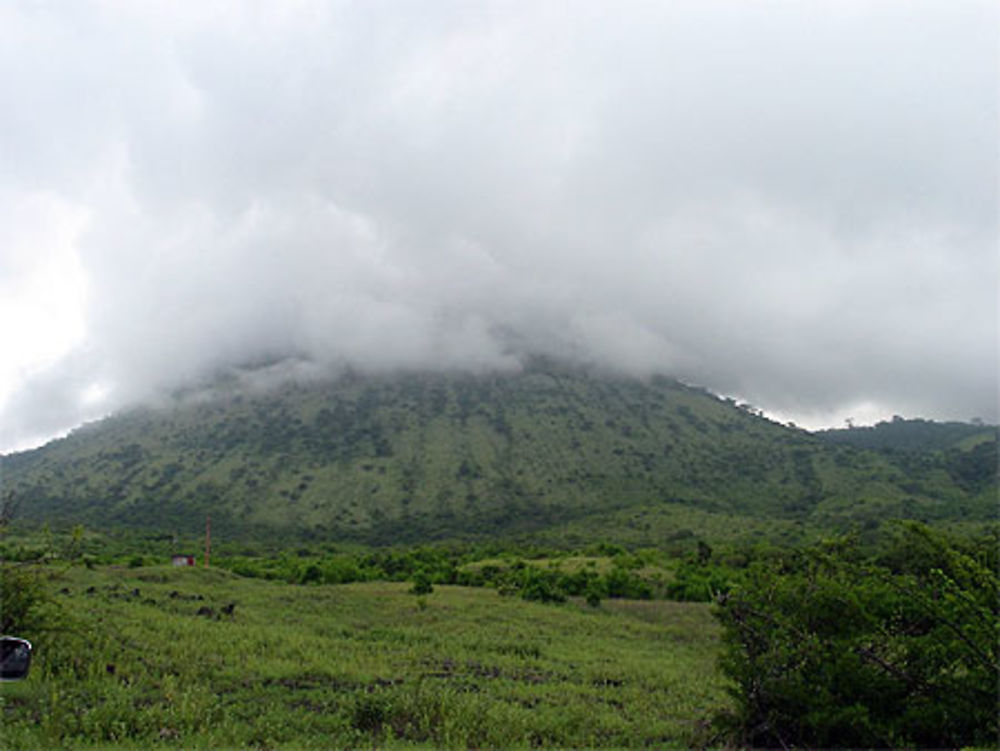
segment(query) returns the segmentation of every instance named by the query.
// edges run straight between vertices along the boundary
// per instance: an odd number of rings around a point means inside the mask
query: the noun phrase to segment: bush
[[[320,583],[324,575],[317,564],[313,563],[306,566],[302,571],[299,577],[299,583],[303,584],[316,583]]]
[[[714,567],[697,566],[685,564],[678,569],[674,580],[667,586],[666,597],[672,600],[686,602],[708,602],[714,600],[720,595],[730,591],[731,583],[724,572]]]
[[[996,682],[1000,667],[998,652],[998,581],[988,548],[971,551],[919,525],[909,525],[876,557],[863,556],[850,541],[811,549],[749,567],[746,581],[723,599],[716,614],[724,628],[723,672],[731,679],[738,708],[733,716],[723,719],[735,733],[737,742],[751,746],[868,747],[954,747],[992,744],[997,738]]]
[[[51,601],[44,583],[39,572],[24,565],[12,564],[4,564],[0,569],[0,634],[19,636],[32,639],[37,632],[44,629],[47,621],[47,611],[51,606]]]
[[[426,595],[433,592],[433,586],[429,577],[424,571],[419,571],[414,578],[413,584],[409,591],[411,593],[417,595]]]
[[[559,587],[557,583],[558,575],[554,572],[544,571],[530,567],[525,569],[521,587],[521,595],[523,599],[545,603],[554,602],[560,603],[566,601],[566,594]]]
[[[33,675],[51,676],[68,674],[80,679],[90,674],[90,664],[97,645],[104,643],[108,637],[105,633],[95,633],[84,626],[52,597],[50,583],[46,580],[54,574],[42,568],[28,567],[22,564],[3,564],[0,568],[0,633],[27,639],[32,643],[34,656],[31,669]]]
[[[607,596],[611,598],[650,599],[652,595],[652,590],[649,584],[634,572],[616,565],[608,572],[604,578]]]

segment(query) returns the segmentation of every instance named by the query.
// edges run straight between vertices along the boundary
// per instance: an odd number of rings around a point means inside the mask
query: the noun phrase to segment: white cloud
[[[77,242],[87,223],[87,211],[54,195],[40,192],[26,192],[12,195],[0,195],[0,284],[0,357],[0,410],[21,383],[49,367],[82,343],[85,335],[83,318],[86,301],[86,277],[77,250]]]
[[[6,213],[0,257],[3,314],[41,327],[35,334],[8,332],[0,375],[0,449],[67,426],[93,413],[183,385],[227,366],[286,354],[370,367],[421,366],[510,367],[512,342],[633,370],[663,369],[783,414],[839,415],[851,405],[936,417],[997,417],[997,9],[993,3],[885,2],[744,3],[733,0],[642,4],[566,3],[137,3],[110,1],[66,4],[13,3],[0,11],[0,142],[6,159],[0,182]]]

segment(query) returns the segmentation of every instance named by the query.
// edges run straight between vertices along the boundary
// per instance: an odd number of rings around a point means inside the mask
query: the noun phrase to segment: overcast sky
[[[749,401],[773,415],[811,426],[905,416],[997,420],[998,296],[998,3],[956,0],[761,2],[743,0],[502,2],[304,1],[247,2],[5,1],[0,11],[0,452],[29,446],[95,416],[205,378],[222,368],[292,355],[325,366],[511,368],[525,351],[553,352],[641,374],[660,371]]]

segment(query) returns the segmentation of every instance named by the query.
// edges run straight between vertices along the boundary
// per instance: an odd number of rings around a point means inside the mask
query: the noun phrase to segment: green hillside
[[[697,535],[712,539],[754,536],[795,539],[812,530],[871,524],[889,518],[976,522],[993,518],[996,498],[995,441],[938,452],[909,452],[903,460],[773,423],[707,392],[661,377],[644,380],[607,376],[539,360],[521,373],[484,375],[415,373],[376,377],[349,375],[331,382],[292,383],[263,393],[220,386],[212,398],[199,398],[171,408],[134,410],[86,427],[40,449],[1,458],[5,494],[17,501],[22,518],[102,527],[120,525],[172,533],[197,531],[210,513],[214,529],[229,535],[270,533],[380,543],[498,535],[532,535],[571,543],[601,537],[648,545]]]
[[[816,435],[832,443],[851,445],[856,447],[883,450],[908,451],[926,451],[956,449],[967,450],[982,445],[996,444],[998,428],[981,423],[939,422],[922,419],[906,419],[896,416],[890,421],[880,422],[873,426],[856,427],[818,431]]]

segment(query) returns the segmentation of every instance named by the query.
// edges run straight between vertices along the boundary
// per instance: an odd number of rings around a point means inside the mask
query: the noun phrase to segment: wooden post
[[[209,568],[211,538],[210,516],[206,514],[205,552],[204,555],[204,567]]]

